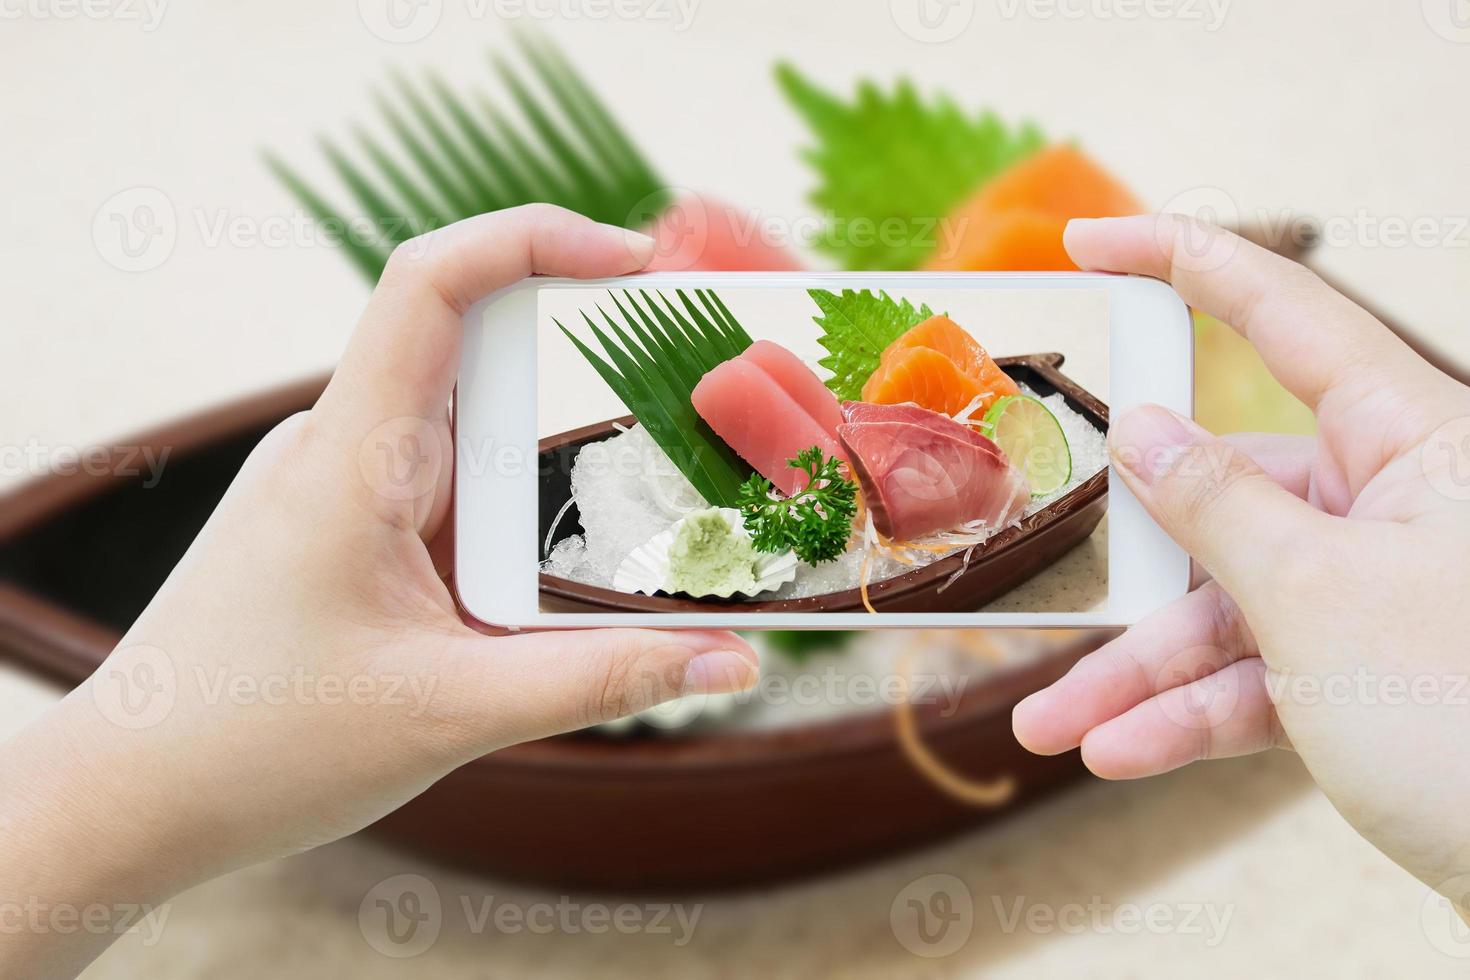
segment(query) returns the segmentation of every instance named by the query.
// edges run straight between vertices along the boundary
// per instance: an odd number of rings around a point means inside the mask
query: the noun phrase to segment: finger
[[[1305,500],[1309,499],[1312,476],[1312,466],[1317,450],[1317,440],[1313,436],[1290,435],[1270,433],[1231,433],[1222,437],[1228,444],[1244,453],[1275,482],[1294,495]]]
[[[626,716],[683,695],[738,692],[755,684],[759,674],[759,659],[751,647],[735,633],[638,629],[553,631],[499,638],[466,637],[458,652],[457,684],[462,700],[460,713],[469,718],[477,738],[490,747],[576,730]]]
[[[1072,220],[1065,230],[1064,243],[1071,257],[1083,269],[1142,274],[1170,282],[1186,302],[1230,324],[1256,348],[1272,375],[1313,410],[1328,390],[1349,383],[1360,392],[1378,381],[1410,379],[1433,370],[1374,317],[1326,285],[1311,271],[1222,229],[1179,215]]]
[[[1259,657],[1242,659],[1207,677],[1168,690],[1088,732],[1081,744],[1083,761],[1094,774],[1107,779],[1132,779],[1163,773],[1199,760],[1226,758],[1263,751],[1275,747],[1290,747],[1277,717],[1265,683],[1265,664]]]
[[[615,276],[640,270],[652,256],[653,242],[647,236],[590,220],[565,209],[537,204],[474,216],[406,242],[394,252],[322,400],[322,405],[355,412],[371,426],[395,417],[434,418],[445,409],[457,374],[463,314],[474,302],[533,273],[588,278]]]
[[[1020,702],[1013,711],[1013,731],[1018,741],[1033,754],[1052,755],[1076,748],[1090,730],[1121,715],[1162,692],[1216,672],[1234,662],[1257,654],[1256,642],[1236,604],[1217,583],[1210,582],[1140,621],[1125,633],[1078,661],[1064,677]]]
[[[1272,591],[1285,557],[1295,560],[1313,550],[1335,527],[1333,520],[1274,482],[1246,454],[1175,413],[1156,405],[1143,405],[1127,413],[1109,428],[1109,453],[1125,483],[1157,523],[1210,573],[1248,612],[1276,599]]]

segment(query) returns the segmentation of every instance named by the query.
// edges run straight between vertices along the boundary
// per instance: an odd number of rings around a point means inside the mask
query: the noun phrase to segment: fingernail
[[[749,655],[733,650],[716,650],[698,655],[689,662],[685,671],[681,694],[701,694],[731,693],[744,690],[753,685],[758,675],[758,668]]]
[[[1191,423],[1169,410],[1157,405],[1144,405],[1131,410],[1110,427],[1109,450],[1115,461],[1146,485],[1151,485],[1172,467],[1175,461],[1196,442],[1195,429]]]

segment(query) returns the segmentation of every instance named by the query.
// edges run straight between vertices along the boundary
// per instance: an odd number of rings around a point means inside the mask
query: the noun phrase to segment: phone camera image
[[[755,287],[728,283],[651,288],[564,285],[540,289],[536,299],[536,423],[538,442],[538,597],[542,613],[867,613],[881,626],[884,613],[1106,613],[1109,599],[1108,499],[1109,297],[1106,288],[969,288],[918,282],[903,290],[866,288],[859,281],[849,288]]]

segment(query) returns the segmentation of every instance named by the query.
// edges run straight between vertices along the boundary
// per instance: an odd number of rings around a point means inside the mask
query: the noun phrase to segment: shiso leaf
[[[840,295],[821,289],[809,289],[809,294],[823,313],[813,318],[823,334],[818,341],[829,353],[818,362],[833,374],[826,384],[840,400],[859,400],[864,383],[877,367],[883,350],[909,328],[935,314],[925,303],[916,308],[906,299],[894,300],[885,292],[843,290]]]
[[[422,86],[398,73],[390,78],[396,100],[380,94],[373,97],[383,122],[397,144],[396,155],[361,128],[353,131],[364,161],[356,163],[337,143],[323,142],[328,164],[361,211],[342,209],[278,158],[267,153],[266,165],[313,219],[339,243],[348,257],[370,282],[379,279],[393,247],[413,236],[486,211],[541,201],[559,205],[601,221],[631,228],[643,227],[667,206],[673,195],[590,87],[550,42],[524,31],[514,32],[516,43],[530,70],[522,78],[502,59],[490,58],[521,121],[514,124],[477,92],[457,93],[431,72]],[[366,236],[356,232],[366,219],[378,231]]]
[[[752,470],[700,419],[691,402],[691,391],[706,372],[749,347],[749,337],[726,309],[722,312],[732,326],[724,332],[707,319],[701,324],[690,319],[667,298],[660,295],[663,306],[646,292],[625,291],[621,298],[611,293],[613,304],[622,317],[626,330],[606,311],[597,306],[610,331],[603,331],[584,310],[583,319],[606,355],[600,356],[559,321],[555,322],[710,506],[735,507],[741,485]],[[743,347],[736,344],[734,336],[746,337]]]
[[[1033,124],[1009,127],[990,111],[970,115],[945,95],[925,102],[909,81],[901,80],[886,94],[870,81],[861,81],[850,103],[810,82],[788,63],[776,66],[777,81],[786,97],[810,128],[817,144],[801,155],[816,170],[819,181],[809,200],[832,219],[817,246],[848,270],[907,270],[917,268],[939,244],[940,223],[991,177],[1043,147],[1046,139]]]

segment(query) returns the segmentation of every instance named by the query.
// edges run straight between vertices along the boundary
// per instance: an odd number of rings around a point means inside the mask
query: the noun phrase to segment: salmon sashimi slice
[[[885,357],[908,347],[925,347],[935,350],[951,359],[962,372],[979,380],[986,369],[984,365],[993,363],[984,349],[969,332],[944,315],[935,315],[910,328],[887,347],[881,356]]]
[[[938,351],[924,347],[908,347],[885,358],[863,386],[862,395],[863,402],[882,404],[913,403],[923,408],[947,415],[959,413],[984,393],[978,382],[961,371],[953,361]]]
[[[1002,396],[1019,394],[1019,387],[1001,369],[972,335],[946,316],[936,315],[912,327],[889,345],[880,357],[880,367],[868,380],[875,385],[871,393],[865,384],[863,395],[865,401],[887,403],[910,400],[926,408],[952,415],[962,410],[977,397],[983,397],[978,410],[982,412]],[[912,368],[939,372],[936,376],[923,379],[926,385],[921,390],[937,400],[934,404],[918,398],[892,398],[905,384],[916,385],[920,379],[908,379],[903,371],[895,373],[889,362],[901,358]],[[960,385],[961,389],[971,393],[957,407],[947,408],[959,398],[952,375],[927,356],[915,357],[904,353],[916,349],[926,349],[939,353],[952,362],[958,372],[973,381],[973,388]]]
[[[739,356],[761,368],[805,411],[835,439],[835,429],[843,420],[836,396],[820,381],[812,370],[787,348],[767,340],[757,340]]]
[[[837,428],[877,531],[894,540],[907,541],[978,522],[997,530],[1022,517],[1030,495],[1025,477],[1000,454],[973,440],[966,427],[930,412],[936,418],[919,421],[849,421]]]
[[[834,432],[816,421],[768,372],[740,356],[718,365],[703,376],[691,393],[691,401],[697,413],[723,441],[779,490],[790,497],[805,488],[807,474],[788,465],[800,451],[817,446],[825,456],[847,457]]]

